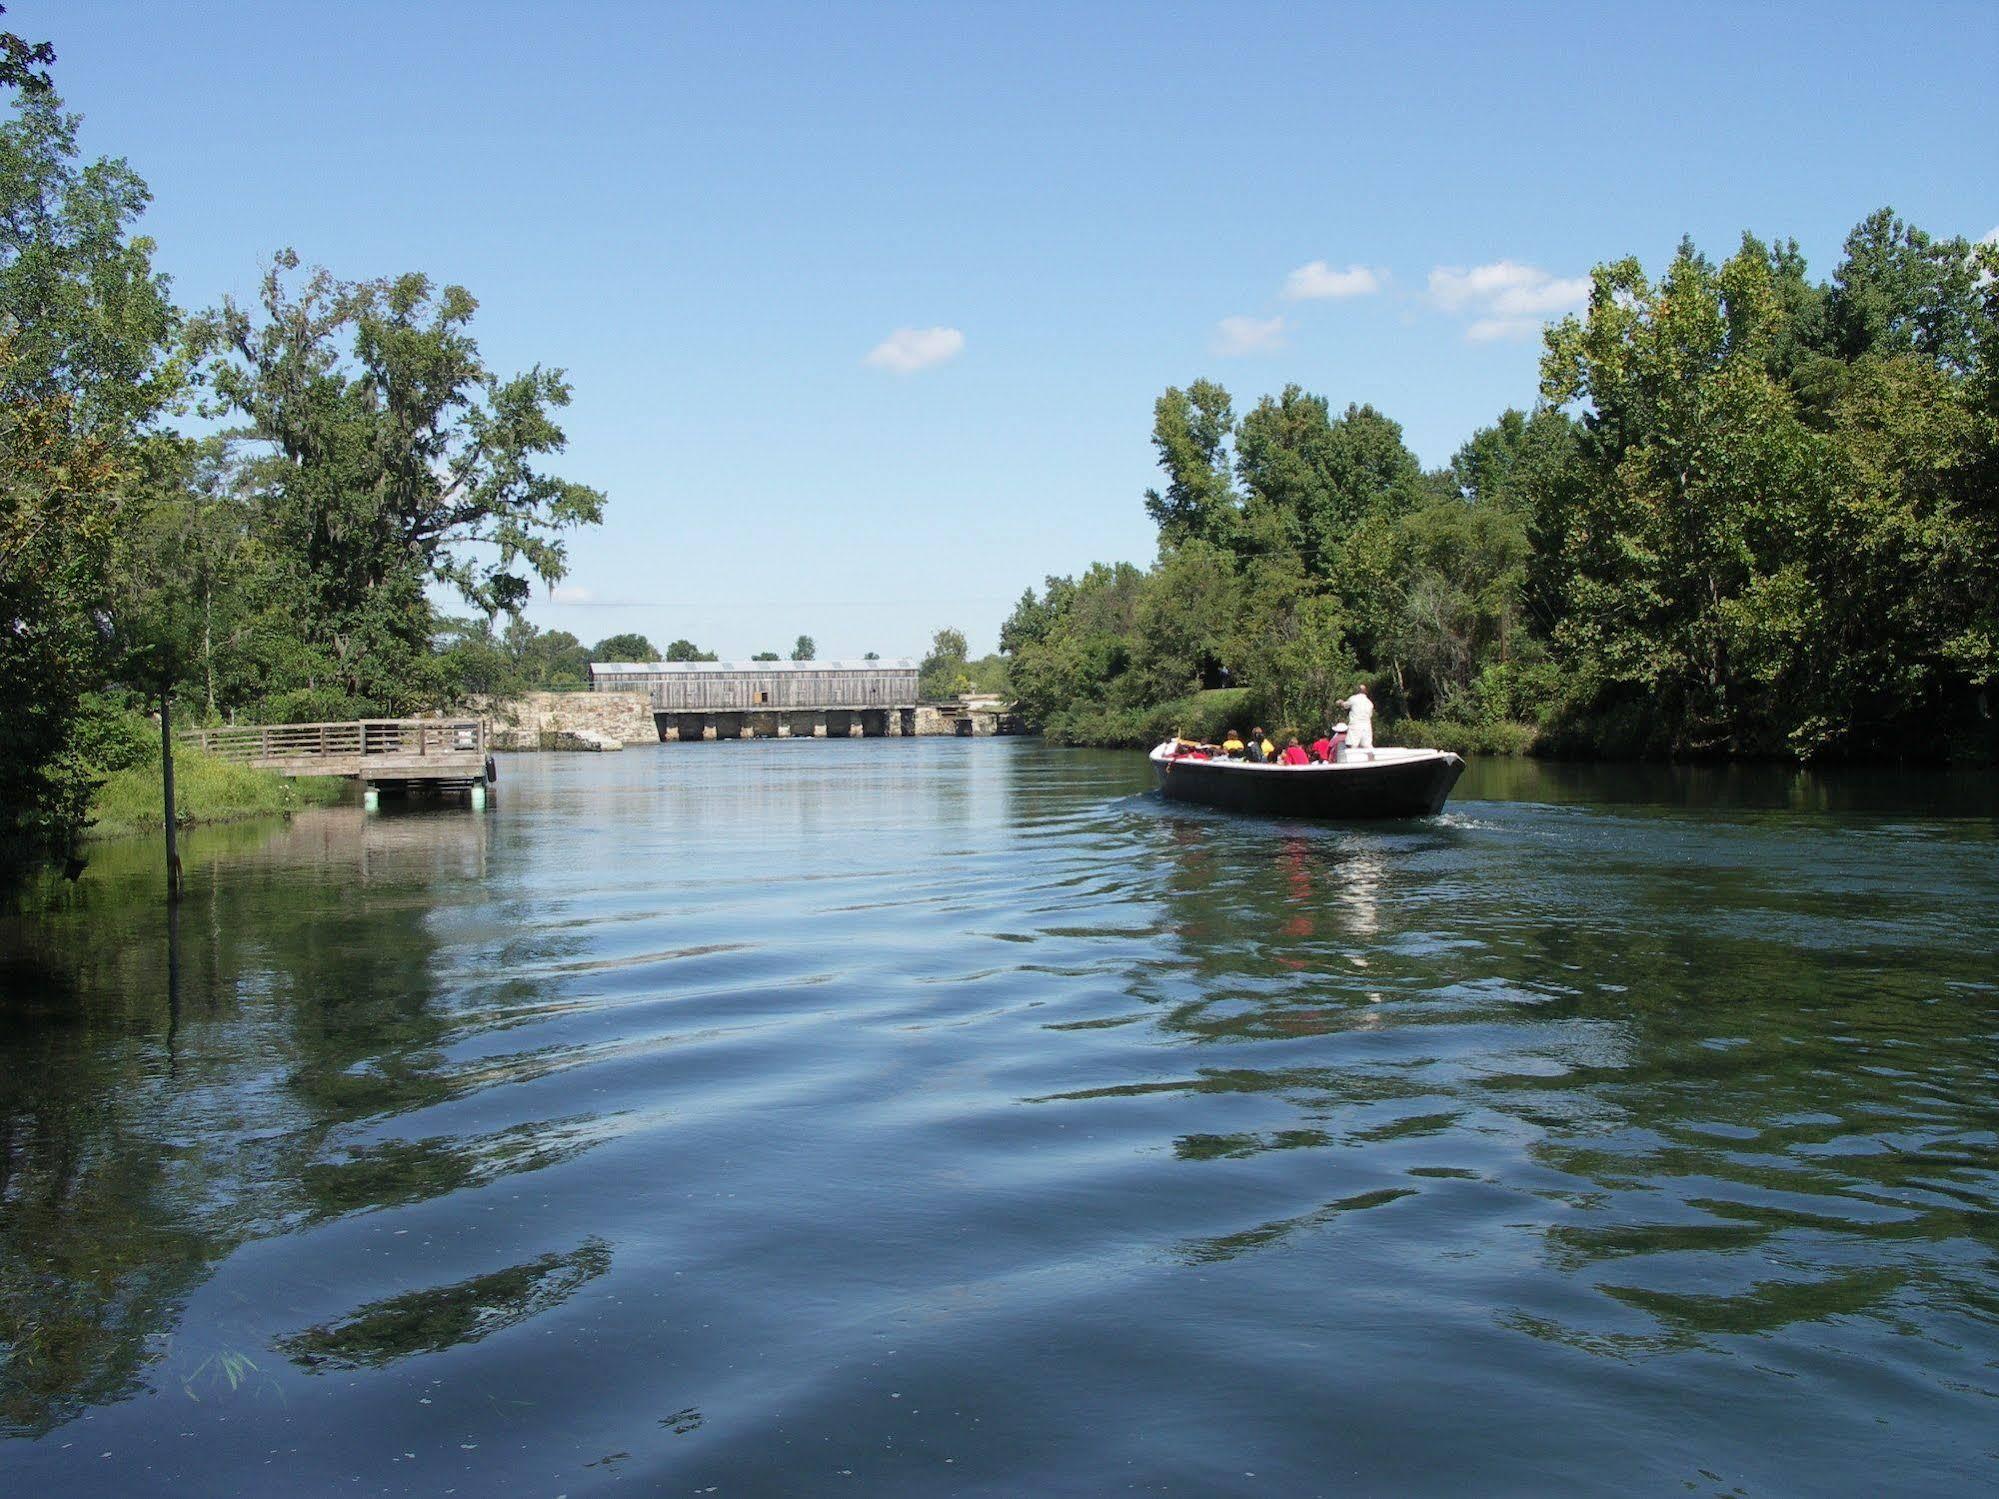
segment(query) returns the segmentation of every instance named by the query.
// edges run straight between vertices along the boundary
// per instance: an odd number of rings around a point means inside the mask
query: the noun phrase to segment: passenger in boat
[[[1294,735],[1288,739],[1285,747],[1279,757],[1279,763],[1288,766],[1304,766],[1310,764],[1310,757]]]
[[[1245,744],[1237,731],[1231,728],[1227,732],[1220,748],[1221,757],[1231,759],[1241,759],[1245,752]]]
[[[1172,757],[1178,759],[1208,760],[1212,756],[1215,747],[1177,733],[1172,743]]]
[[[1330,763],[1333,757],[1333,740],[1330,734],[1324,734],[1314,741],[1310,748],[1311,757],[1316,763]]]
[[[1346,743],[1348,748],[1373,750],[1372,725],[1374,706],[1367,692],[1366,685],[1362,683],[1351,697],[1342,701],[1341,706],[1347,711],[1349,727]]]
[[[1252,728],[1245,752],[1245,758],[1253,763],[1268,763],[1275,758],[1276,748],[1267,737],[1261,726]]]

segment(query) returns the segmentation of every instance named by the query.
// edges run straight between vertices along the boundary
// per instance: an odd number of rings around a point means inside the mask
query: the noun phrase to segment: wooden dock
[[[443,789],[482,788],[487,780],[488,726],[483,718],[432,719],[387,719],[321,723],[225,727],[194,731],[188,738],[204,751],[226,761],[250,765],[289,776],[334,776],[360,780],[369,791],[382,786],[429,786]]]

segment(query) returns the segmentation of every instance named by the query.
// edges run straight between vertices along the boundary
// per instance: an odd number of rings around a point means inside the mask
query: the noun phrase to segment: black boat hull
[[[1438,752],[1417,758],[1308,767],[1283,767],[1152,757],[1162,796],[1169,799],[1259,815],[1332,820],[1365,820],[1430,816],[1440,812],[1465,765],[1455,754]]]

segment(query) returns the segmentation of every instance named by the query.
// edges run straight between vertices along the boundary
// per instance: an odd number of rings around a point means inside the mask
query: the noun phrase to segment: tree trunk
[[[165,843],[168,901],[173,904],[179,900],[182,870],[177,850],[177,823],[170,713],[171,691],[162,690],[160,720],[161,726]]]
[[[213,624],[212,595],[212,585],[204,583],[203,596],[204,619],[203,628],[203,652],[207,715],[212,723],[216,713],[216,705],[214,681],[212,628]]]

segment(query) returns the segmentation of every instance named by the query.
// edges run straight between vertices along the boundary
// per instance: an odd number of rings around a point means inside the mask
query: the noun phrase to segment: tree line
[[[1998,745],[1991,698],[1999,656],[1999,246],[1931,235],[1882,209],[1853,228],[1830,281],[1813,281],[1796,244],[1749,237],[1719,263],[1684,241],[1656,280],[1633,258],[1595,267],[1587,309],[1546,329],[1537,400],[1471,435],[1445,468],[1425,471],[1387,415],[1288,387],[1239,415],[1228,390],[1203,380],[1159,397],[1152,436],[1164,482],[1144,497],[1160,546],[1151,567],[1104,563],[1025,593],[1001,633],[1021,709],[1059,740],[1127,745],[1236,713],[1301,727],[1318,725],[1364,679],[1390,714],[1427,720],[1416,732],[1474,747],[1611,755],[1992,760]]]

